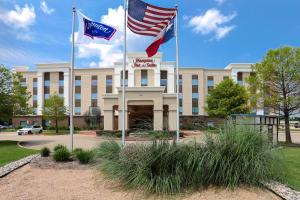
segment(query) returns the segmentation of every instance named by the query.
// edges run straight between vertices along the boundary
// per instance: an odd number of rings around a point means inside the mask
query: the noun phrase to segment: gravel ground
[[[0,199],[29,200],[44,200],[48,199],[63,200],[90,200],[97,199],[104,200],[155,199],[159,199],[156,197],[145,197],[140,194],[140,192],[133,192],[123,191],[109,182],[104,180],[102,176],[89,166],[80,165],[76,162],[58,163],[54,163],[51,158],[36,158],[29,164],[0,179],[0,190],[1,192]],[[209,189],[186,196],[177,197],[172,199],[197,200],[253,200],[278,200],[281,199],[271,192],[254,188],[240,188],[233,191],[231,190],[209,188]]]

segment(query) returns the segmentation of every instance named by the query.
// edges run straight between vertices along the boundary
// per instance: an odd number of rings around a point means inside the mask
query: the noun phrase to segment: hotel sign
[[[133,68],[146,68],[148,67],[153,68],[157,67],[157,64],[156,64],[154,59],[146,58],[137,58],[133,60]]]

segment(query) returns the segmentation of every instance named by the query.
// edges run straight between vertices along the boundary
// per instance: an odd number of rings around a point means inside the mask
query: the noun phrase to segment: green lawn
[[[282,152],[283,156],[287,169],[286,180],[289,186],[294,189],[298,191],[300,191],[300,148],[286,147],[284,147],[284,148],[280,150]]]
[[[22,148],[18,146],[16,141],[0,141],[0,167],[13,161],[18,160],[27,156],[34,154],[38,152],[37,150],[34,150]]]

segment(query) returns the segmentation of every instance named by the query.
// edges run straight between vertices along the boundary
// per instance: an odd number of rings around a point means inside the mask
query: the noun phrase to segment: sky
[[[224,68],[230,63],[252,63],[259,62],[268,50],[286,45],[293,46],[300,46],[300,10],[300,0],[145,0],[146,2],[158,6],[173,8],[177,2],[179,10],[178,22],[179,34],[179,59],[180,67]],[[33,70],[36,63],[70,62],[71,50],[71,45],[70,41],[72,21],[72,7],[74,6],[91,19],[113,26],[117,29],[117,33],[111,42],[105,44],[100,40],[94,40],[76,45],[75,56],[75,65],[80,68],[111,67],[114,62],[122,59],[123,41],[124,8],[122,0],[0,0],[0,63],[8,67],[19,66],[28,66]],[[136,35],[129,30],[127,39],[129,52],[143,52],[154,38]],[[160,50],[164,55],[164,61],[175,61],[175,38],[162,46]],[[78,26],[76,17],[75,32]]]

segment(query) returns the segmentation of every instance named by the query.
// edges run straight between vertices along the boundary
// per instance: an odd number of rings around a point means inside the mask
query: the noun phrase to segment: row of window
[[[167,90],[167,85],[168,81],[167,76],[168,76],[167,71],[163,71],[165,70],[161,71],[160,76],[160,86],[165,86],[165,91],[164,91],[166,94]],[[143,87],[148,86],[148,70],[141,70],[141,86]],[[125,71],[125,86],[128,86],[128,71]],[[121,86],[123,86],[123,71],[121,71],[121,75],[120,78],[121,76],[120,83],[121,81]]]
[[[198,106],[199,98],[199,84],[198,75],[192,75],[192,113],[196,115],[199,113],[199,104]],[[75,76],[75,114],[81,114],[81,76]],[[92,76],[91,84],[91,88],[92,92],[91,95],[91,100],[92,104],[91,107],[97,107],[98,91],[98,80],[97,76]],[[44,74],[44,98],[48,99],[50,95],[50,73],[48,72]],[[37,105],[37,78],[33,78],[33,105],[36,109]],[[168,83],[167,75],[167,71],[161,71],[160,79],[161,77],[160,85],[166,87],[164,92],[167,92],[167,81]],[[112,79],[112,75],[106,75],[106,93],[112,93],[112,86],[113,82]],[[141,70],[141,86],[148,86],[148,77],[147,70]],[[64,89],[64,79],[62,71],[59,75],[59,95],[63,97]],[[179,108],[181,115],[182,113],[182,75],[179,75],[179,91],[180,95],[179,104],[180,102]],[[214,76],[208,76],[207,81],[208,93],[214,86]],[[125,73],[125,85],[128,86],[128,70]],[[22,85],[26,86],[26,79],[22,79],[21,84]],[[242,80],[242,75],[238,74],[238,81]],[[121,73],[121,85],[122,83],[123,73]],[[224,79],[229,78],[228,76],[225,76]]]

